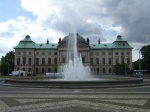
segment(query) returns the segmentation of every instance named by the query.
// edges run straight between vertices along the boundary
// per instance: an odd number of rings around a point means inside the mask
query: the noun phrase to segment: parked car
[[[27,76],[26,72],[24,71],[13,71],[8,75],[13,76]]]

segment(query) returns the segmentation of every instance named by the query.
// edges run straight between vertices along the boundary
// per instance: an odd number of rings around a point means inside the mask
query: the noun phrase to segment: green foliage
[[[148,46],[144,46],[141,48],[141,52],[143,59],[141,61],[141,69],[144,70],[148,70],[148,73],[150,73],[150,45],[146,45]]]
[[[150,59],[150,45],[146,45],[148,46],[143,46],[140,51],[141,51],[141,52],[143,59]]]
[[[130,69],[128,65],[126,64],[118,64],[114,65],[114,73],[116,73],[118,75],[124,75],[129,73]]]
[[[2,56],[1,60],[1,64],[0,69],[1,67],[1,72],[3,75],[7,75],[8,74],[12,71],[14,70],[14,61],[15,55],[14,51],[11,51],[4,56]]]
[[[133,63],[133,69],[135,70],[139,70],[139,60],[138,60],[134,62]]]
[[[142,54],[142,59],[140,59],[141,66],[141,70],[148,70],[148,73],[150,73],[150,45],[146,45],[148,46],[143,46],[140,50],[141,56]],[[133,66],[134,70],[139,70],[139,60],[138,60],[134,62],[133,61]]]

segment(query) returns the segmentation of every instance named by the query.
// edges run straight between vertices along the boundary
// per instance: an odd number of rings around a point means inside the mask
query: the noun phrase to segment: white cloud
[[[52,42],[58,42],[58,37],[63,37],[69,33],[76,29],[77,32],[85,37],[89,37],[91,42],[97,41],[100,38],[104,42],[110,42],[116,39],[116,35],[119,34],[123,35],[123,38],[131,43],[131,46],[140,48],[145,43],[149,42],[150,32],[149,34],[150,25],[148,24],[150,20],[150,16],[148,14],[150,2],[148,1],[144,2],[140,0],[100,0],[93,0],[95,1],[89,0],[21,0],[21,5],[23,9],[31,13],[37,17],[34,21],[31,18],[19,16],[16,20],[11,19],[8,21],[0,23],[0,40],[1,38],[0,47],[2,48],[7,45],[7,46],[3,52],[7,52],[11,47],[15,45],[28,34],[30,35],[33,41],[38,42],[46,42],[47,38]],[[115,35],[111,33],[106,37],[104,37],[103,30],[110,32],[116,32]],[[11,44],[7,44],[6,39],[9,43],[11,40]],[[113,26],[114,23],[117,26]]]
[[[58,42],[58,38],[63,35],[61,34],[63,33],[58,33],[55,31],[49,28],[50,29],[45,29],[45,27],[41,26],[38,22],[27,19],[24,17],[19,16],[16,20],[10,19],[9,21],[3,22],[0,25],[0,56],[5,55],[6,52],[7,54],[10,50],[14,50],[13,47],[14,47],[18,44],[20,40],[24,39],[26,35],[30,35],[32,40],[39,43],[46,43],[46,41],[48,38],[51,43],[56,42]]]

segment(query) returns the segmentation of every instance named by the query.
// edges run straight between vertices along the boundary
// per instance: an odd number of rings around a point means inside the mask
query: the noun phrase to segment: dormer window
[[[122,43],[118,43],[119,47],[121,44]]]

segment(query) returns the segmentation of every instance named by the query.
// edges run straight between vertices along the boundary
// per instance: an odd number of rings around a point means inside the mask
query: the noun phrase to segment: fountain
[[[89,67],[88,66],[84,66],[82,62],[82,59],[81,54],[78,54],[77,49],[77,36],[78,34],[73,33],[69,35],[69,38],[68,45],[72,45],[71,46],[72,54],[68,57],[70,57],[69,59],[69,63],[63,66],[63,78],[66,80],[85,80],[93,78],[91,76],[91,72]],[[70,49],[70,46],[69,47],[68,49]],[[68,52],[67,54],[69,54]],[[68,51],[69,53],[69,50]]]

